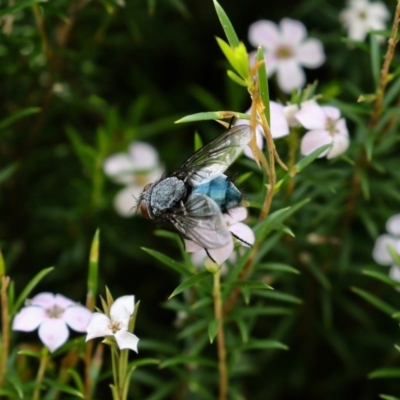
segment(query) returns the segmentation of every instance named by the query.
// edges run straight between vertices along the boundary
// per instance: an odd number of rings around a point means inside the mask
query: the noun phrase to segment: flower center
[[[359,13],[359,17],[360,19],[364,19],[364,21],[367,17],[367,13],[364,11],[360,11]]]
[[[113,333],[113,334],[117,333],[121,328],[121,326],[119,322],[115,321],[111,321],[110,326],[109,324],[109,328]]]
[[[277,49],[275,54],[278,59],[285,59],[293,57],[293,48],[287,45],[282,45]]]
[[[63,314],[65,310],[65,309],[57,305],[54,305],[53,307],[46,309],[46,312],[49,318],[53,318],[60,319]]]
[[[335,134],[339,131],[336,128],[336,120],[330,119],[332,118],[327,118],[326,130],[330,133],[331,136],[335,136]]]

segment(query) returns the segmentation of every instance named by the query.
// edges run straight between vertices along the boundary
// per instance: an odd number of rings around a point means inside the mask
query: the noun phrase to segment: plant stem
[[[36,384],[37,386],[33,394],[32,399],[33,400],[39,400],[40,398],[40,385],[43,379],[46,369],[49,358],[48,357],[48,351],[47,347],[43,347],[42,352],[42,357],[41,355],[40,363],[36,379]]]
[[[288,165],[289,171],[295,165],[296,159],[296,154],[298,146],[299,140],[299,133],[297,129],[295,128],[291,128],[291,131],[288,139],[289,143],[289,156]],[[288,183],[287,187],[286,188],[286,193],[289,197],[291,195],[294,189],[294,181],[293,176]]]
[[[214,290],[213,295],[214,299],[215,319],[219,322],[217,334],[217,343],[219,363],[219,400],[226,400],[227,397],[228,379],[226,361],[226,353],[224,333],[223,313],[222,306],[221,298],[220,279],[220,272],[219,270],[213,274],[214,282]]]
[[[3,276],[1,282],[1,298],[2,320],[2,341],[1,352],[0,375],[0,388],[3,387],[5,371],[6,371],[7,362],[9,350],[10,335],[9,334],[9,319],[8,304],[7,289],[10,282],[10,278],[6,276]]]
[[[396,46],[398,41],[397,38],[398,27],[400,20],[400,0],[398,0],[393,23],[392,28],[391,35],[388,41],[388,48],[385,56],[385,60],[382,66],[380,77],[379,87],[377,89],[376,95],[377,95],[374,106],[374,112],[372,116],[371,122],[371,126],[375,127],[378,121],[382,111],[382,104],[386,88],[388,81],[388,74],[391,63],[394,56]]]

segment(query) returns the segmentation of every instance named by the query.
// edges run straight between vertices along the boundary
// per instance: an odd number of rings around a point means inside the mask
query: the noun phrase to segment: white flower
[[[304,107],[308,105],[317,105],[316,101],[312,99],[311,99],[300,103],[300,107],[298,104],[288,104],[288,105],[284,107],[283,112],[289,126],[292,127],[296,127],[300,125],[299,121],[295,117],[297,112]]]
[[[247,209],[243,207],[239,207],[229,211],[229,214],[224,215],[227,224],[232,235],[236,238],[240,244],[246,247],[251,247],[255,241],[255,236],[250,227],[241,222],[247,218]],[[228,258],[233,257],[234,251],[234,244],[232,239],[226,246],[215,249],[208,249],[208,253],[213,260],[219,265],[226,261]],[[193,252],[192,260],[195,265],[204,265],[204,262],[207,256],[207,252],[200,246],[192,241],[184,239],[186,252]]]
[[[45,292],[37,295],[27,302],[29,305],[22,308],[13,321],[12,330],[29,332],[39,328],[38,334],[40,339],[49,350],[53,352],[60,347],[68,340],[69,334],[68,326],[72,329],[78,332],[86,332],[86,327],[92,312],[85,307],[78,304],[60,294],[55,294]]]
[[[349,0],[349,6],[340,13],[340,18],[344,26],[348,31],[348,37],[353,40],[358,41],[363,41],[365,38],[369,30],[382,30],[386,29],[386,21],[390,16],[388,9],[382,2],[375,2],[371,3],[367,0]]]
[[[264,51],[265,64],[267,72],[269,76],[277,71],[277,81],[279,86],[284,92],[289,93],[294,89],[298,89],[304,86],[306,81],[304,72],[302,67],[312,68],[317,68],[323,64],[325,60],[325,56],[322,44],[319,39],[313,38],[307,39],[307,32],[306,28],[302,22],[286,18],[281,20],[279,27],[274,22],[266,20],[259,21],[252,24],[249,29],[249,42],[255,47],[261,45]],[[252,54],[251,60],[255,58]]]
[[[128,153],[118,153],[109,157],[104,161],[103,168],[104,172],[108,176],[115,182],[126,186],[118,192],[114,200],[114,207],[119,214],[124,217],[129,217],[135,214],[135,200],[143,190],[144,186],[157,180],[163,174],[163,168],[159,165],[158,155],[155,149],[147,143],[137,141],[130,144],[128,149]]]
[[[128,331],[130,317],[133,315],[134,309],[134,296],[130,295],[120,297],[114,301],[110,308],[110,318],[104,314],[97,312],[93,313],[87,327],[87,334],[86,341],[99,337],[114,336],[120,350],[121,349],[130,349],[138,353],[137,345],[139,340],[137,336]]]
[[[270,100],[270,110],[271,136],[276,139],[286,136],[290,133],[288,123],[285,117],[284,112],[284,107],[280,104]],[[263,149],[263,141],[264,133],[262,128],[260,124],[257,124],[256,131],[256,136],[257,146],[261,149]],[[244,150],[244,154],[248,157],[254,159],[250,146],[246,146]],[[235,125],[249,125],[251,121],[244,119],[238,119]],[[251,111],[251,107],[246,113],[250,115]]]
[[[326,144],[332,143],[331,148],[322,153],[319,157],[327,156],[330,159],[340,155],[346,151],[349,145],[349,136],[345,119],[340,117],[340,109],[330,106],[320,106],[316,104],[308,104],[302,108],[295,114],[295,118],[299,121],[302,126],[309,130],[304,136],[301,141],[301,153],[306,156]]]

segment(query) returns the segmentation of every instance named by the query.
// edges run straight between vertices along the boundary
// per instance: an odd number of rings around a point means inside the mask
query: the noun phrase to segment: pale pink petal
[[[278,60],[275,53],[271,53],[267,54],[268,53],[264,52],[264,62],[268,77],[272,76],[276,71],[278,66]]]
[[[303,137],[301,141],[301,154],[305,156],[309,155],[314,151],[323,146],[327,144],[332,143],[333,139],[329,132],[325,130],[314,130],[306,133]],[[320,158],[326,155],[329,151],[329,149],[322,153],[319,157]]]
[[[335,126],[334,131],[336,135],[343,135],[348,136],[348,131],[345,119],[344,118],[340,118],[335,124]]]
[[[298,89],[304,86],[305,82],[305,76],[304,72],[295,59],[291,58],[292,59],[281,59],[278,64],[277,69],[277,82],[280,88],[286,93],[291,93],[293,89]]]
[[[326,115],[323,110],[319,105],[315,104],[308,104],[303,107],[295,114],[295,118],[299,121],[302,126],[307,129],[325,129],[327,123],[327,119]]]
[[[111,336],[114,334],[109,327],[111,323],[110,319],[106,315],[96,312],[92,314],[87,325],[87,333],[86,341],[95,338],[100,337]]]
[[[129,317],[133,314],[134,310],[134,295],[125,295],[117,298],[111,306],[110,310],[110,314],[112,321],[116,321],[125,323],[127,317],[129,322]]]
[[[304,66],[308,68],[317,68],[321,66],[325,61],[326,57],[324,51],[321,41],[315,38],[311,38],[299,45],[295,52],[295,57],[298,62]]]
[[[130,144],[129,148],[129,152],[132,158],[133,164],[136,170],[141,170],[152,169],[156,167],[158,163],[158,156],[157,152],[154,147],[144,142],[137,141]]]
[[[61,318],[67,323],[69,327],[78,332],[86,332],[87,330],[88,323],[92,315],[91,311],[85,307],[80,305],[71,306],[66,309]]]
[[[195,252],[201,251],[203,248],[196,243],[190,240],[184,239],[185,251],[190,253]]]
[[[137,354],[138,350],[137,347],[139,340],[139,338],[135,335],[125,330],[120,330],[114,335],[118,345],[119,349],[130,349],[136,352]]]
[[[245,246],[252,245],[253,245],[255,241],[255,237],[254,233],[251,228],[246,225],[246,224],[239,222],[229,227],[231,232],[235,237],[239,239],[241,244]]]
[[[392,265],[389,272],[389,275],[391,279],[397,282],[400,282],[400,267],[396,265]]]
[[[283,18],[280,23],[280,27],[284,41],[289,44],[295,46],[302,42],[303,39],[307,36],[307,32],[306,28],[302,22],[287,18]]]
[[[390,253],[388,249],[390,247],[396,248],[396,242],[397,242],[395,238],[387,234],[383,234],[376,239],[373,251],[373,257],[376,262],[383,265],[389,265],[393,263],[393,258]]]
[[[381,2],[375,2],[369,4],[369,13],[374,16],[374,19],[380,19],[385,20],[389,18],[390,14],[386,6]]]
[[[55,305],[62,308],[66,308],[72,305],[76,305],[76,302],[75,302],[68,298],[60,294],[56,294],[55,297]]]
[[[127,218],[133,216],[136,212],[137,199],[142,191],[143,191],[143,187],[135,185],[130,185],[120,190],[116,195],[113,202],[115,209],[120,216]]]
[[[273,50],[277,47],[280,42],[281,37],[277,25],[271,21],[265,20],[260,20],[250,25],[248,37],[250,43],[257,48],[260,44],[264,49]]]
[[[342,154],[348,149],[349,145],[349,139],[348,135],[344,134],[335,134],[333,138],[333,144],[331,148],[329,150],[327,155],[327,159],[331,159],[338,156]]]
[[[290,134],[289,127],[287,121],[285,117],[280,115],[271,115],[271,136],[275,139],[281,138]]]
[[[214,261],[219,265],[221,265],[224,261],[228,259],[232,253],[234,249],[233,239],[232,241],[231,239],[227,245],[220,248],[214,249],[208,249],[208,252]]]
[[[290,127],[295,127],[299,125],[299,121],[295,118],[296,113],[299,111],[299,106],[296,104],[288,104],[290,105],[284,107],[284,115]]]
[[[117,153],[105,159],[103,166],[104,173],[118,183],[127,184],[132,183],[134,179],[133,175],[135,165],[132,159],[128,154],[122,153]]]
[[[43,292],[43,293],[38,294],[28,301],[29,303],[33,305],[42,307],[47,309],[53,307],[55,304],[55,295],[51,293],[47,292]]]
[[[67,326],[63,320],[54,318],[49,318],[44,320],[40,326],[38,331],[39,337],[45,346],[52,352],[53,352],[64,344],[67,340],[69,336],[69,332]]]
[[[28,306],[22,308],[19,313],[15,315],[12,325],[12,330],[22,331],[29,332],[37,329],[40,324],[47,318],[47,314],[45,310],[41,307],[37,306]]]
[[[207,258],[207,254],[205,250],[203,249],[200,250],[192,253],[191,258],[192,263],[197,267],[204,266],[205,260]]]
[[[389,219],[386,224],[386,228],[388,232],[396,236],[400,236],[400,214],[396,214],[389,218]]]
[[[348,36],[351,40],[358,41],[362,41],[365,39],[368,29],[368,28],[364,23],[364,22],[358,19],[349,23],[348,32]]]
[[[228,225],[232,225],[240,221],[242,221],[246,219],[248,213],[246,208],[244,207],[238,207],[233,209],[229,210],[228,214],[224,215],[226,221]]]
[[[321,107],[325,114],[330,120],[335,121],[339,119],[340,117],[340,111],[338,108],[331,106],[321,106]]]

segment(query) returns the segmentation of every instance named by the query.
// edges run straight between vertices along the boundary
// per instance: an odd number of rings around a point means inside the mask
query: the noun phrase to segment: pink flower
[[[128,148],[128,153],[118,153],[110,156],[104,161],[103,168],[105,174],[115,182],[126,186],[117,193],[114,200],[114,206],[119,215],[125,217],[129,217],[135,214],[135,198],[139,196],[146,184],[151,183],[158,179],[163,174],[163,169],[159,162],[158,155],[155,149],[151,145],[138,141],[130,144]]]
[[[229,214],[224,215],[225,219],[230,231],[240,244],[246,247],[251,247],[255,241],[255,237],[253,231],[245,224],[241,222],[247,218],[247,209],[243,207],[239,207],[229,211]],[[184,239],[186,252],[195,253],[191,256],[195,265],[204,265],[204,260],[208,254],[218,265],[220,265],[233,255],[234,249],[233,239],[230,243],[223,247],[215,249],[208,249],[207,252],[201,247],[192,241]]]
[[[400,214],[396,214],[389,219],[386,224],[386,229],[388,233],[381,235],[376,239],[372,255],[374,259],[378,264],[385,265],[391,265],[389,276],[394,280],[400,282],[400,269],[389,250],[391,247],[400,257]]]
[[[363,41],[365,38],[369,30],[386,30],[386,21],[390,16],[388,9],[382,2],[375,2],[371,3],[367,0],[350,0],[348,7],[343,10],[340,14],[340,18],[344,26],[348,31],[348,37],[353,40],[358,41]],[[378,36],[382,41],[383,37]]]
[[[68,340],[69,334],[68,326],[72,329],[78,332],[86,332],[87,324],[92,313],[89,309],[76,303],[60,294],[55,294],[45,292],[37,295],[29,301],[27,306],[22,308],[14,318],[12,326],[12,330],[29,332],[39,328],[39,337],[45,346],[52,352],[59,348]]]
[[[139,339],[136,335],[128,331],[130,317],[133,315],[135,303],[134,302],[134,296],[130,295],[120,297],[114,301],[110,308],[110,318],[104,314],[97,312],[93,313],[87,327],[87,334],[86,341],[99,337],[113,336],[117,343],[119,349],[130,349],[138,353],[137,347]]]
[[[295,117],[303,127],[310,130],[304,136],[301,141],[301,153],[306,156],[310,154],[315,150],[327,144],[332,143],[331,148],[322,153],[319,157],[327,156],[330,159],[340,155],[346,151],[349,145],[349,136],[345,119],[340,117],[340,110],[331,106],[320,106],[316,104],[308,104],[300,109],[295,115]]]
[[[307,39],[307,32],[306,28],[302,22],[286,18],[281,20],[279,27],[274,22],[266,20],[259,21],[252,24],[249,29],[249,42],[255,47],[261,45],[264,51],[265,64],[269,77],[277,71],[277,81],[279,86],[284,92],[289,93],[294,89],[298,89],[304,86],[306,81],[304,72],[302,67],[307,67],[312,69],[317,68],[323,64],[325,60],[325,56],[322,44],[318,39],[314,38]],[[255,58],[251,55],[251,59]]]
[[[286,136],[290,134],[288,123],[285,117],[284,112],[284,107],[280,104],[270,100],[270,110],[271,134],[273,138],[280,138]],[[257,146],[261,149],[263,149],[263,141],[264,133],[262,128],[260,124],[257,124],[256,131],[256,136]],[[250,146],[246,146],[244,150],[244,154],[248,157],[254,159]],[[249,125],[251,121],[244,119],[240,119],[236,121],[236,125]],[[251,107],[246,113],[250,115],[251,111]]]

